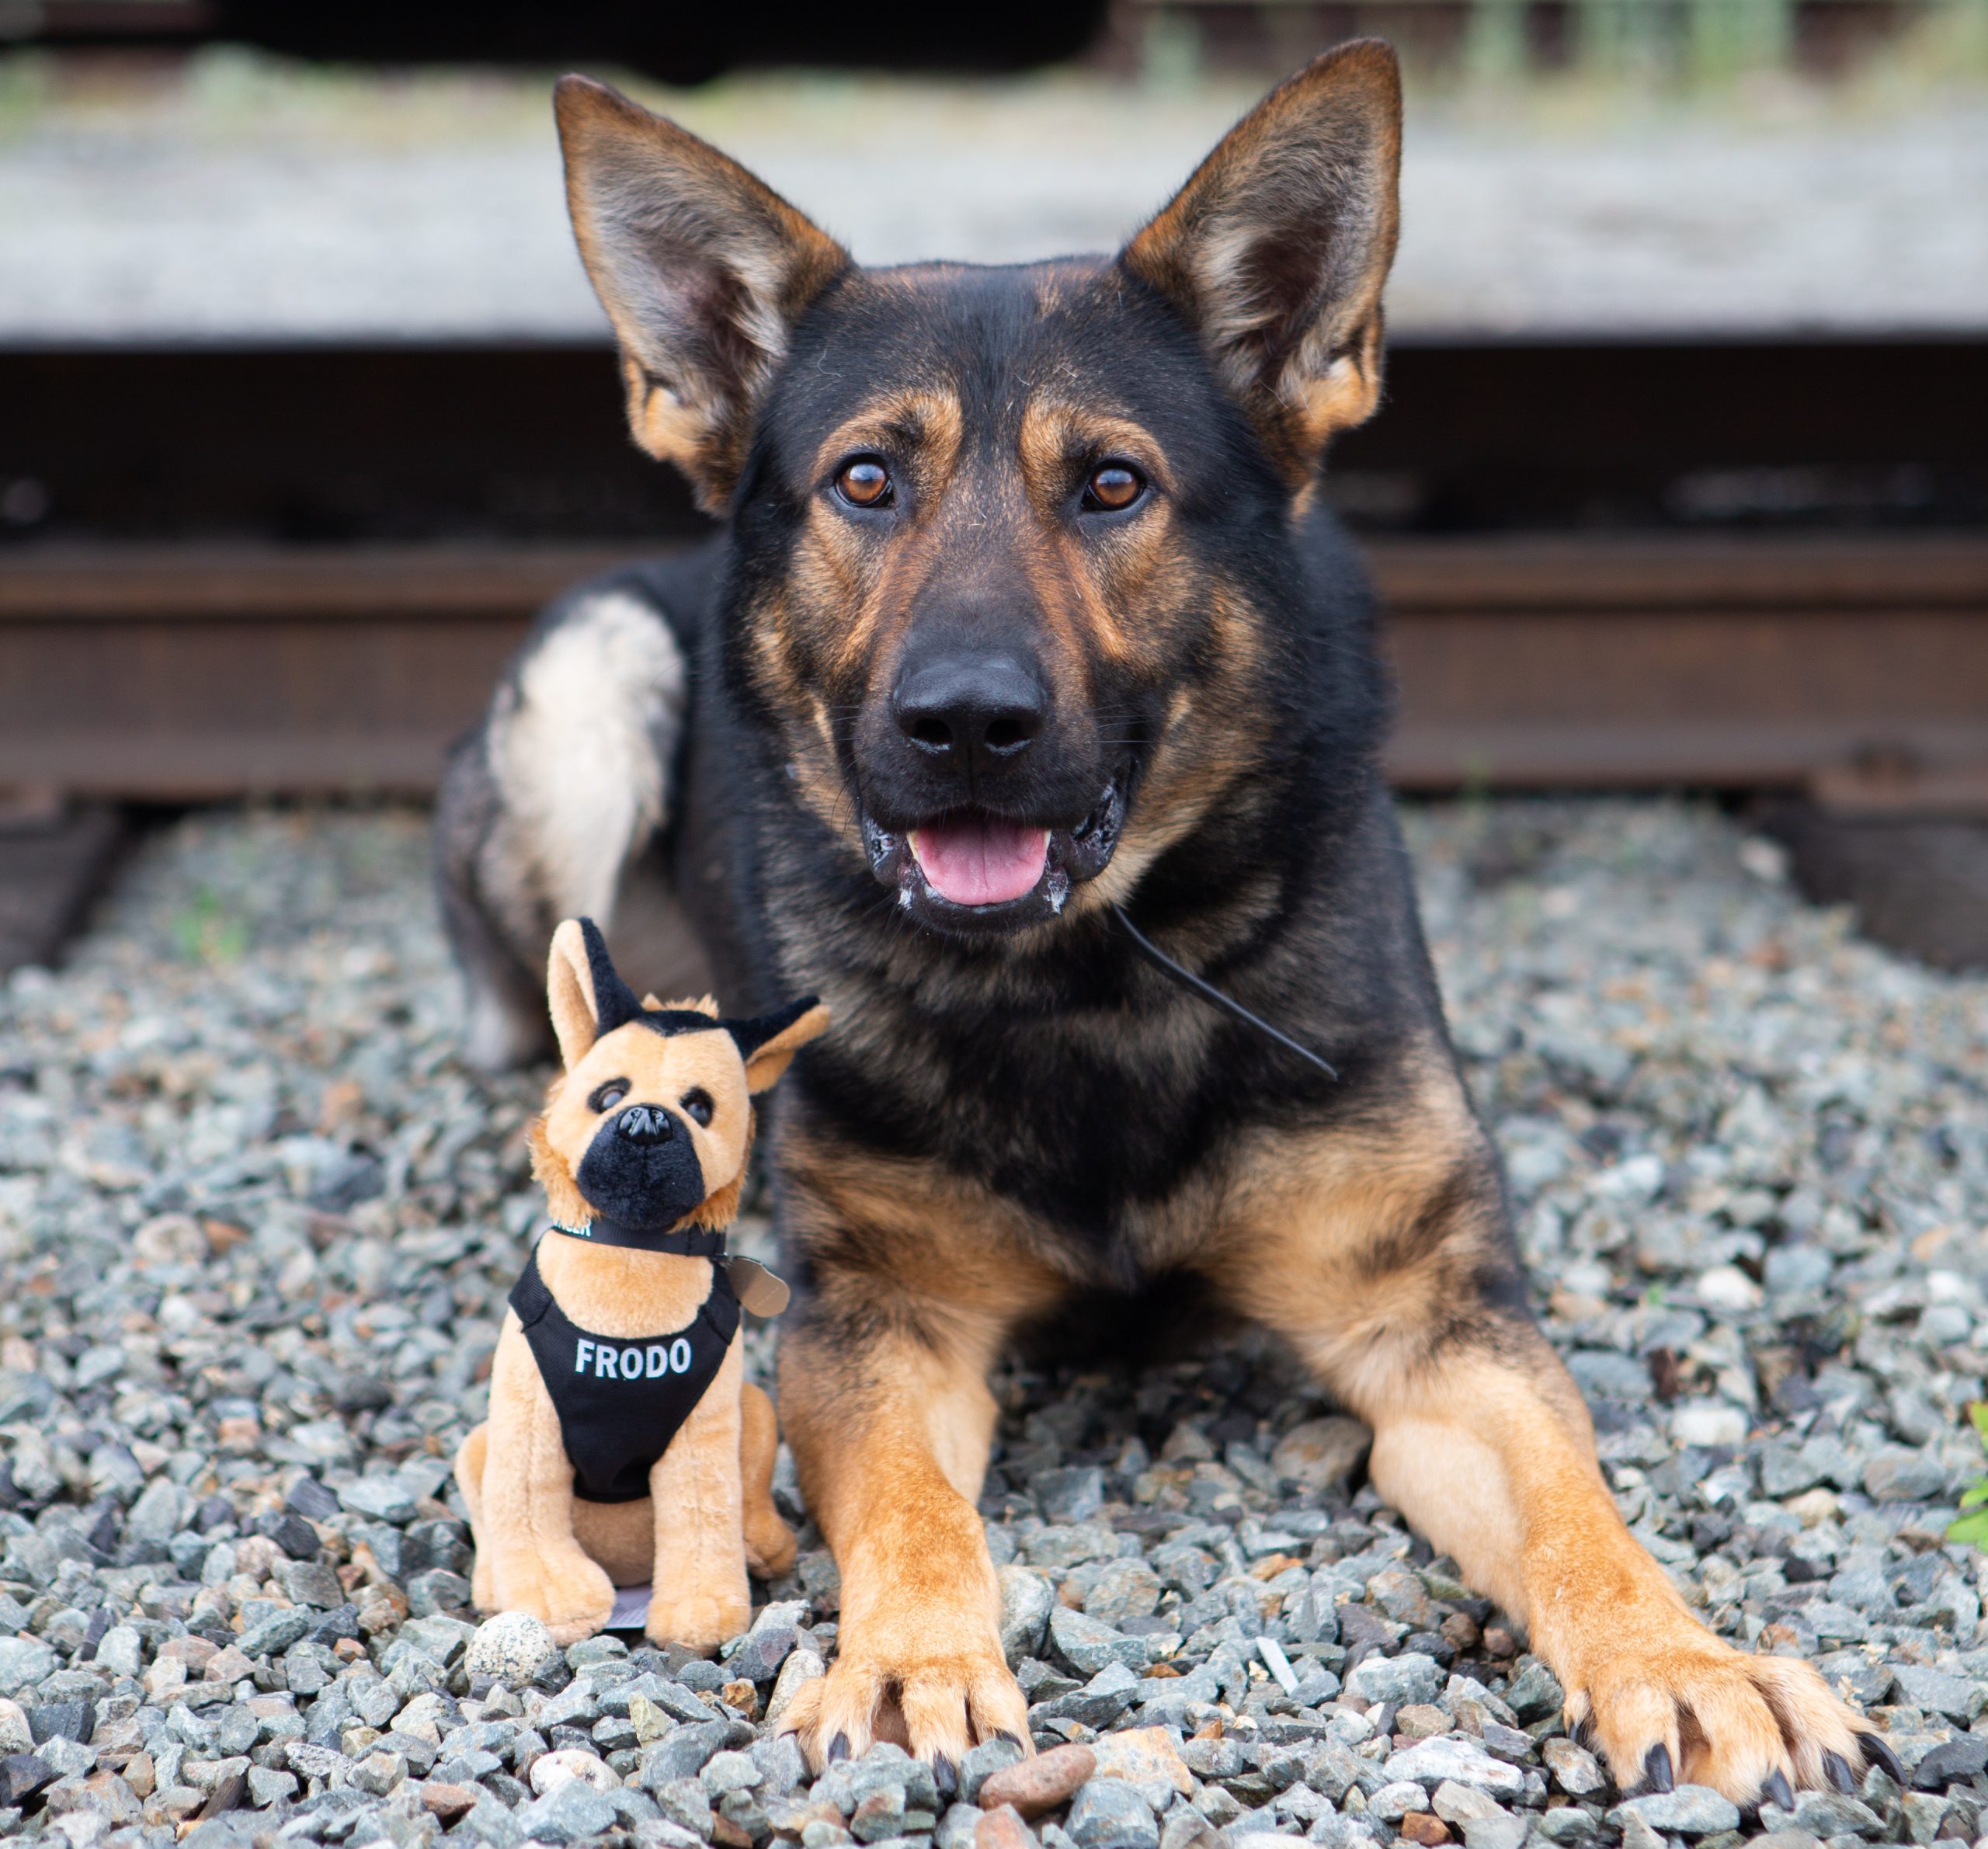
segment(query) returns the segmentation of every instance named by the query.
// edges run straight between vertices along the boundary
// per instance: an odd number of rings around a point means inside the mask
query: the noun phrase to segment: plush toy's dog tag
[[[734,1256],[725,1260],[735,1293],[745,1309],[765,1319],[777,1316],[785,1309],[791,1298],[790,1287],[767,1268],[752,1260]]]

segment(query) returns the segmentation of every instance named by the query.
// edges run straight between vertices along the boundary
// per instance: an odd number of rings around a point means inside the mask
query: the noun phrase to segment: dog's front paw
[[[782,1719],[782,1731],[796,1736],[812,1767],[865,1753],[876,1739],[891,1740],[933,1764],[943,1799],[951,1796],[959,1758],[974,1744],[1003,1734],[1031,1751],[1025,1698],[1010,1671],[995,1632],[945,1614],[925,1614],[916,1622],[901,1622],[842,1639],[840,1656],[825,1676],[798,1688]]]
[[[749,1596],[688,1593],[670,1598],[653,1596],[645,1628],[651,1642],[660,1646],[674,1644],[708,1655],[725,1641],[739,1635],[749,1627],[752,1618]]]
[[[1682,1611],[1659,1610],[1604,1637],[1587,1639],[1562,1671],[1569,1729],[1599,1749],[1624,1792],[1667,1791],[1679,1782],[1711,1787],[1744,1808],[1764,1802],[1791,1808],[1795,1788],[1804,1786],[1854,1791],[1869,1764],[1900,1774],[1891,1748],[1830,1691],[1813,1667],[1797,1659],[1743,1654],[1704,1629]]]

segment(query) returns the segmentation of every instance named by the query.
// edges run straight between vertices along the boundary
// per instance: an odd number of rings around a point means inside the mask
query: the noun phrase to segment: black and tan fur
[[[997,1642],[996,1582],[973,1505],[996,1421],[986,1372],[1018,1330],[1081,1293],[1176,1283],[1277,1330],[1375,1433],[1376,1486],[1529,1631],[1621,1784],[1688,1777],[1742,1799],[1850,1776],[1861,1730],[1808,1666],[1739,1653],[1703,1628],[1618,1517],[1576,1389],[1527,1314],[1496,1158],[1459,1083],[1376,753],[1386,714],[1366,589],[1346,540],[1312,496],[1324,446],[1378,400],[1383,284],[1394,247],[1400,96],[1392,53],[1371,41],[1341,47],[1273,92],[1117,256],[993,270],[938,265],[868,272],[722,155],[596,85],[568,79],[558,103],[580,249],[617,328],[636,439],[686,471],[728,530],[708,552],[575,592],[523,656],[488,726],[458,755],[441,818],[451,909],[493,1019],[498,967],[534,960],[565,895],[489,897],[478,855],[529,870],[558,858],[530,820],[578,805],[518,771],[519,718],[544,650],[584,655],[593,608],[642,604],[689,691],[679,717],[649,722],[665,800],[650,822],[610,842],[597,877],[672,895],[728,988],[750,999],[818,992],[844,1027],[800,1059],[780,1113],[774,1163],[782,1234],[803,1288],[781,1340],[782,1412],[807,1496],[843,1570],[839,1661],[789,1712],[816,1760],[889,1731],[942,1764],[996,1730],[1026,1736],[1024,1705]],[[947,907],[905,859],[911,829],[962,812],[1044,826],[1069,884],[983,916]],[[1161,946],[1330,1060],[1336,1084],[1165,981],[1112,924],[1114,900]],[[868,457],[888,468],[888,505],[852,506],[848,463]],[[933,732],[914,695],[931,675],[961,693]],[[1098,496],[1103,464],[1135,471],[1139,499],[1114,509]],[[639,725],[611,748],[641,756]]]

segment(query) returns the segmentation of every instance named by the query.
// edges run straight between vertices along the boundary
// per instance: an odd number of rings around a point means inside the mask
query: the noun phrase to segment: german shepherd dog
[[[1368,40],[1342,45],[1270,94],[1117,255],[993,269],[940,263],[871,271],[726,156],[594,82],[565,78],[556,102],[579,247],[616,331],[635,440],[684,471],[725,531],[705,551],[584,586],[547,612],[450,770],[439,822],[446,913],[474,998],[476,1054],[502,1062],[536,1048],[547,936],[562,915],[612,916],[617,957],[665,992],[702,987],[700,951],[734,1009],[814,992],[842,1026],[799,1056],[771,1138],[778,1222],[798,1288],[779,1349],[780,1406],[807,1500],[841,1567],[840,1656],[787,1715],[815,1764],[892,1736],[947,1771],[976,1739],[1029,1730],[997,1634],[998,1587],[975,1505],[996,1420],[988,1372],[1010,1339],[1082,1295],[1170,1286],[1279,1333],[1335,1397],[1372,1426],[1375,1486],[1528,1632],[1620,1785],[1666,1788],[1680,1776],[1749,1805],[1894,1761],[1806,1663],[1739,1653],[1703,1628],[1618,1515],[1576,1387],[1529,1316],[1496,1156],[1459,1080],[1377,755],[1388,704],[1361,568],[1314,491],[1327,440],[1375,410],[1381,387],[1383,287],[1395,242],[1401,96],[1392,52]],[[1326,1073],[1178,985],[1139,954],[1114,908],[1167,954],[1330,1062]]]

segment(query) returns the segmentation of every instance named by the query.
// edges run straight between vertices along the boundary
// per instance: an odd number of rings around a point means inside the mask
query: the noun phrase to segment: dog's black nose
[[[1043,731],[1048,715],[1048,695],[1034,665],[1012,654],[971,652],[905,662],[891,697],[891,714],[901,733],[918,752],[959,774],[975,778],[1020,756]]]
[[[616,1133],[620,1137],[640,1145],[652,1145],[669,1141],[675,1133],[669,1114],[661,1107],[638,1104],[631,1106],[620,1113],[615,1123]]]

